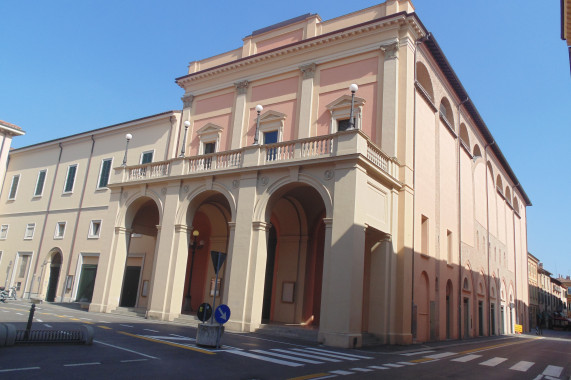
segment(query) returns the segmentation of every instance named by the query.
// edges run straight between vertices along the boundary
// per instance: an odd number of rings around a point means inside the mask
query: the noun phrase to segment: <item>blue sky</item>
[[[144,0],[104,1],[45,1],[0,1],[0,119],[19,125],[28,133],[14,140],[13,147],[20,147],[162,112],[181,108],[182,91],[173,80],[185,74],[188,62],[212,56],[241,46],[241,39],[257,29],[306,13],[317,13],[325,20],[374,5],[379,2],[326,0],[274,2],[259,1],[216,3],[175,0],[155,1]],[[484,0],[474,1],[442,0],[416,0],[414,4],[423,24],[433,33],[533,203],[528,209],[528,249],[554,274],[571,275],[570,222],[571,208],[567,193],[571,187],[569,144],[571,137],[571,81],[569,63],[565,42],[560,39],[560,16],[559,1]]]

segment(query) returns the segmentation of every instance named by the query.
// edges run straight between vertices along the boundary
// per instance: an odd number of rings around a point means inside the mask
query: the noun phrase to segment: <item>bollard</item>
[[[32,326],[33,318],[35,310],[35,304],[32,304],[31,308],[30,309],[29,316],[25,333],[24,338],[24,340],[28,340],[29,338],[29,334]]]

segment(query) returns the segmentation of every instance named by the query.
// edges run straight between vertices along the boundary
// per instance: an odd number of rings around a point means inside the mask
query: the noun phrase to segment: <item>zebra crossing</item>
[[[345,353],[309,347],[297,348],[281,349],[275,348],[267,350],[227,350],[224,352],[255,359],[292,367],[299,367],[308,364],[317,364],[332,363],[349,362],[369,359],[373,359],[373,357]]]

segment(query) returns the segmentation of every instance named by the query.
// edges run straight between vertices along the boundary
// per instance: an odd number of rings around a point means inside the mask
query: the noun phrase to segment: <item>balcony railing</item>
[[[110,183],[131,182],[173,176],[189,175],[231,169],[261,166],[354,154],[358,154],[366,158],[374,166],[393,177],[397,178],[397,162],[386,155],[361,131],[353,130],[335,134],[264,145],[253,145],[236,150],[219,152],[198,156],[179,158],[153,163],[133,166],[116,168],[115,173],[120,177],[114,177]]]

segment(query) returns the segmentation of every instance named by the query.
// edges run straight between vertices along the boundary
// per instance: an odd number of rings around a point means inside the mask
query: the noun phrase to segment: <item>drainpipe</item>
[[[413,123],[413,191],[416,191],[415,183],[416,171],[415,167],[416,159],[416,122],[417,106],[416,98],[417,92],[416,88],[417,78],[417,52],[419,45],[425,42],[431,37],[431,33],[429,31],[428,34],[421,38],[415,41],[414,59],[414,101],[413,106],[414,110]],[[413,193],[413,218],[412,241],[412,265],[411,288],[411,332],[413,331],[414,313],[414,298],[415,270],[415,258],[414,241],[415,237],[416,211],[416,194]],[[414,328],[415,336],[416,334],[416,328]],[[413,340],[417,337],[413,336]]]
[[[515,210],[512,212],[513,230],[514,258],[514,296],[515,312],[516,316],[515,320],[517,325],[518,318],[517,307],[518,300],[517,295],[517,262],[516,257],[517,259],[516,248],[516,240],[515,235],[516,237],[515,222]],[[519,181],[516,186],[516,187],[519,186]]]
[[[495,144],[495,140],[492,139],[492,141],[486,145],[484,150],[485,158],[486,172],[485,170],[486,176],[486,201],[487,219],[486,224],[487,222],[487,243],[486,247],[487,257],[487,265],[488,287],[488,310],[490,310],[490,235],[489,228],[490,230],[489,215],[489,205],[488,182],[488,163],[487,150],[489,146]],[[488,312],[488,329],[490,329],[491,321],[491,316]]]
[[[458,136],[458,153],[457,157],[458,199],[458,247],[459,251],[458,253],[459,257],[458,270],[459,268],[458,305],[458,335],[459,339],[462,339],[461,319],[462,313],[461,314],[462,298],[462,267],[463,269],[462,260],[462,247],[461,230],[462,232],[461,223],[461,161],[461,139],[459,134]],[[463,104],[469,101],[470,97],[468,97],[457,106],[458,120],[458,133],[460,133],[460,109]]]
[[[62,154],[63,150],[63,146],[61,142],[58,145],[60,149],[57,162],[52,184],[50,191],[46,212],[44,218],[43,226],[40,238],[38,249],[38,253],[36,256],[36,261],[34,267],[33,275],[30,286],[30,290],[28,294],[28,298],[31,298],[31,293],[36,275],[40,254],[41,254],[42,246],[46,229],[46,225],[47,219],[50,213],[51,205],[53,197],[55,184],[61,161]],[[38,285],[37,289],[36,296],[39,294],[41,286],[41,276],[38,280]],[[47,172],[46,174],[46,180],[47,178]]]
[[[65,294],[67,280],[70,270],[71,260],[73,256],[78,230],[79,230],[78,225],[80,218],[84,200],[88,176],[90,171],[94,148],[95,142],[93,133],[90,137],[91,137],[92,143],[85,176],[79,204],[74,226],[75,228],[71,243],[71,248],[69,253],[67,267],[66,276],[63,282],[62,293],[61,292],[60,302],[63,302]],[[71,294],[70,296],[70,302],[71,300]]]

